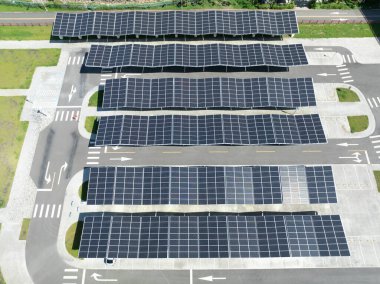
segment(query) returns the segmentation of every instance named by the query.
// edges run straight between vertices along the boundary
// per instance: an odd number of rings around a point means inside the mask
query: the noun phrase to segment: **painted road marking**
[[[371,141],[372,144],[380,143],[380,140],[374,140],[376,141]]]
[[[342,69],[338,69],[339,72],[344,71],[348,71],[348,68],[344,68]]]
[[[93,157],[89,156],[91,157],[86,158],[90,160],[95,160],[99,159],[99,157],[95,157],[97,156]]]
[[[375,107],[379,107],[378,106],[377,102],[375,98],[372,98],[373,104],[374,102]]]
[[[62,277],[64,278],[62,279],[67,280],[76,280],[78,277],[75,275],[66,275]]]
[[[50,205],[49,203],[46,208],[45,214],[45,218],[47,218],[49,213]]]
[[[37,214],[38,208],[38,204],[36,204],[34,209],[33,218],[35,218]]]
[[[87,165],[97,165],[100,163],[98,162],[86,162]]]
[[[71,57],[71,55],[68,59],[67,65],[82,65],[84,61],[84,56],[77,56]]]
[[[60,218],[61,210],[62,205],[61,204],[58,206],[57,217],[58,218]]]
[[[63,272],[78,272],[78,269],[68,268],[63,270],[65,271]]]
[[[371,139],[380,138],[380,135],[375,135],[373,136],[369,136]]]
[[[346,67],[346,65],[344,64],[342,65],[338,65],[335,67],[339,68]]]
[[[88,154],[100,154],[100,151],[89,151]]]
[[[376,148],[374,149],[380,148],[380,145],[377,145],[373,147]]]
[[[56,206],[54,203],[52,207],[51,216],[49,217],[53,218],[54,216]]]
[[[79,119],[80,113],[79,109],[78,111],[62,110],[59,110],[56,112],[55,119],[53,120],[62,122],[71,121],[78,121]]]
[[[43,213],[44,205],[43,203],[40,208],[39,218],[41,218]]]
[[[370,99],[367,99],[368,102],[371,108],[373,108],[373,107],[372,103]]]
[[[354,80],[345,80],[347,81],[342,81],[345,83],[354,82]]]
[[[352,76],[342,76],[342,79],[345,79],[352,78]]]
[[[340,73],[340,75],[346,75],[351,73],[349,72],[342,72],[344,73]]]

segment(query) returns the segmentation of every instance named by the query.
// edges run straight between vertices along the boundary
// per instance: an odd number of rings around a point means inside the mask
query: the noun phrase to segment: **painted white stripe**
[[[50,204],[48,204],[46,208],[45,214],[45,218],[49,217],[48,216],[49,211],[50,207]]]
[[[44,204],[42,204],[40,208],[39,217],[40,219],[42,217],[44,206]]]
[[[64,116],[65,111],[63,111],[61,112],[60,121],[62,121]]]
[[[377,145],[373,147],[376,148],[374,149],[380,148],[380,145]]]
[[[57,218],[60,218],[61,210],[61,203],[58,207],[57,214]]]
[[[74,119],[75,113],[75,111],[72,111],[71,113],[70,120],[72,121],[76,119]]]
[[[352,55],[352,59],[353,63],[357,63],[356,58],[355,59],[354,55]]]
[[[83,65],[85,57],[82,57],[81,65],[82,63]]]
[[[87,269],[83,269],[82,278],[81,284],[85,284],[86,270]]]
[[[353,77],[351,76],[346,76],[342,77],[342,79],[348,79]]]
[[[80,113],[79,109],[76,113],[76,117],[77,121],[79,121]]]
[[[55,121],[59,120],[58,119],[59,113],[59,111],[56,112]]]
[[[351,63],[350,56],[351,55],[347,55],[347,59],[348,63]]]
[[[66,275],[62,277],[64,278],[62,279],[67,280],[75,280],[79,277],[75,275],[75,276]]]
[[[344,80],[346,81],[342,81],[345,83],[353,82],[355,80]]]
[[[114,75],[110,74],[103,74],[100,76],[105,77],[111,77]]]
[[[376,151],[376,153],[380,153],[380,151]]]
[[[105,85],[105,83],[104,82],[100,82],[99,85]]]
[[[372,98],[373,102],[376,108],[377,106],[378,108],[378,106],[377,102],[375,98]]]
[[[343,61],[345,64],[346,62],[345,55],[342,55]]]
[[[88,154],[100,154],[100,151],[89,151]]]
[[[65,121],[68,121],[70,113],[68,110],[66,113]]]
[[[72,65],[73,64],[74,66],[76,59],[76,57],[73,57]]]
[[[89,157],[86,159],[93,160],[97,160],[100,158],[98,157]]]
[[[81,59],[81,57],[78,57],[77,63],[79,66]]]
[[[348,71],[348,68],[341,68],[343,69],[338,69],[339,72],[344,71]]]
[[[342,72],[344,73],[340,73],[340,75],[346,75],[351,73],[349,72]]]
[[[380,97],[378,97],[376,98],[380,105]]]
[[[89,149],[101,149],[101,147],[97,146],[90,146]]]
[[[34,210],[33,214],[33,218],[35,218],[37,214],[38,208],[38,204],[36,204]]]
[[[380,140],[375,140],[370,142],[373,144],[380,143]],[[42,206],[43,206],[43,205],[42,204]]]
[[[373,108],[373,107],[372,103],[370,99],[367,99],[368,102],[371,108]]]
[[[376,135],[372,136],[369,136],[370,139],[379,138],[380,138],[380,135]]]
[[[49,217],[53,218],[54,216],[54,214],[56,206],[54,203],[52,207],[51,216]]]
[[[85,164],[90,165],[97,165],[100,163],[98,162],[88,162]]]
[[[338,65],[335,67],[339,68],[346,67],[346,65],[344,64],[342,65]]]
[[[69,57],[68,60],[68,65],[70,65],[71,61],[71,57]]]
[[[78,272],[78,269],[68,268],[63,270],[65,271],[63,272]]]

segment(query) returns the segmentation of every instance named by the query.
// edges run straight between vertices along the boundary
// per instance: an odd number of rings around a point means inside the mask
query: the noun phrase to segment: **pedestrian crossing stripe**
[[[367,101],[368,103],[371,108],[376,108],[380,107],[380,97],[375,97],[371,98],[367,98]]]
[[[60,203],[59,205],[53,204],[43,204],[35,204],[34,210],[33,213],[33,218],[60,218],[61,214],[62,205]]]
[[[80,116],[80,111],[78,110],[57,110],[56,112],[55,119],[53,120],[58,121],[78,121]]]
[[[68,59],[67,65],[82,65],[84,62],[84,56],[75,56],[71,57],[71,55]]]

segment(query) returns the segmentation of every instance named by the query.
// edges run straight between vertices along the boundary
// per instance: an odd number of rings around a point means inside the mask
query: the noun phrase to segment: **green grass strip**
[[[374,37],[380,37],[380,24],[318,24],[299,24],[300,31],[301,32],[294,37],[301,38],[351,38]]]
[[[88,181],[85,182],[80,186],[79,191],[78,193],[81,200],[82,201],[87,201],[88,184]]]
[[[367,129],[369,124],[368,117],[365,115],[361,115],[363,116],[348,116],[348,119],[351,130],[351,133],[359,132],[363,131]]]
[[[30,85],[36,66],[53,66],[57,65],[61,50],[59,49],[0,49],[0,89],[28,89]]]
[[[344,88],[337,88],[337,93],[339,100],[339,102],[358,102],[360,101],[358,96],[355,92],[350,89]]]
[[[89,106],[92,107],[100,107],[102,106],[103,96],[103,91],[97,91],[90,97],[89,102]]]
[[[65,245],[68,252],[68,253],[74,257],[78,258],[79,251],[79,247],[83,228],[83,223],[82,221],[78,221],[70,226],[66,233],[65,241]]]
[[[49,40],[50,38],[52,28],[51,24],[47,26],[0,26],[0,40]]]
[[[2,274],[1,269],[0,271],[0,284],[6,284],[6,283]]]
[[[380,192],[380,171],[374,171],[373,170],[376,181],[377,187],[378,192]]]
[[[21,232],[20,230],[19,240],[26,240],[27,238],[30,222],[31,219],[29,218],[24,218],[22,223]]]
[[[0,161],[1,159],[0,168],[0,208],[5,207],[8,201],[19,157],[21,151],[28,125],[28,122],[24,122],[20,121],[20,117],[25,100],[25,97],[21,96],[19,97],[0,97]]]
[[[98,126],[98,122],[97,117],[91,116],[87,116],[85,122],[85,129],[90,133],[96,133],[97,131]]]

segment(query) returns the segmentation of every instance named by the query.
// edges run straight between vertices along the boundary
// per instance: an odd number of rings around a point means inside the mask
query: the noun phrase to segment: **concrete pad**
[[[341,55],[339,53],[335,52],[306,52],[309,64],[310,65],[334,65],[334,66],[343,64],[343,59]]]

